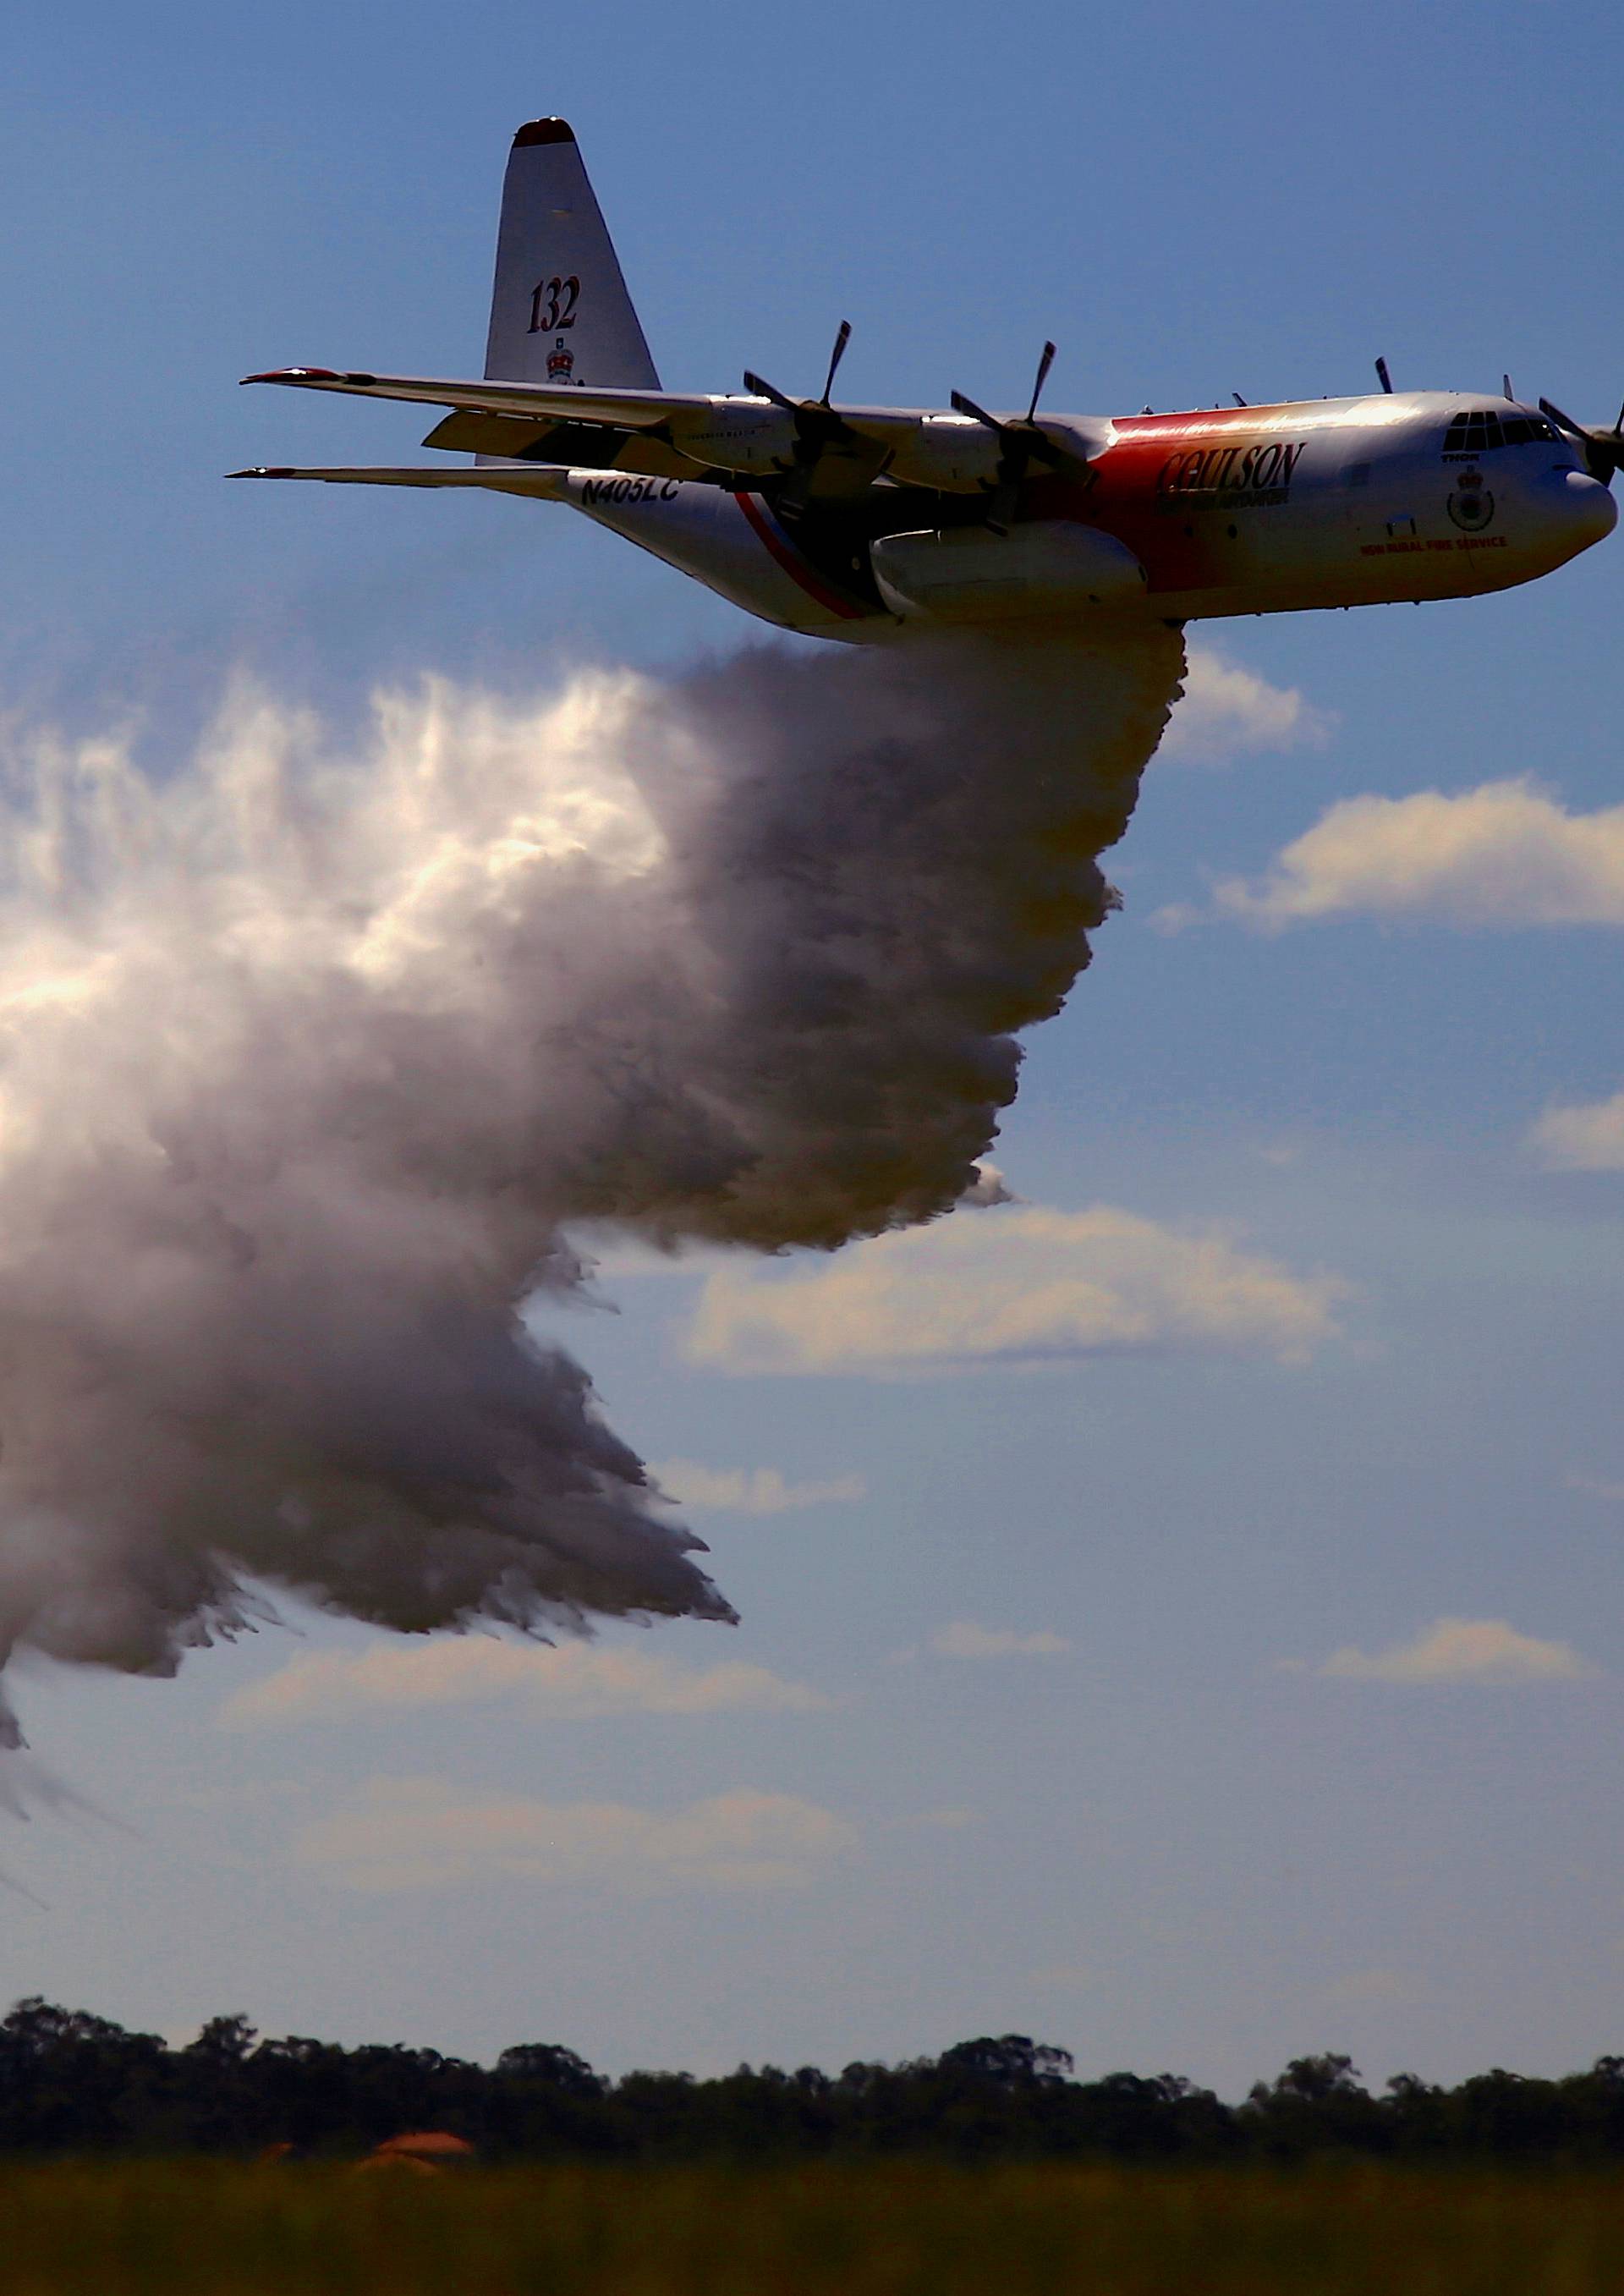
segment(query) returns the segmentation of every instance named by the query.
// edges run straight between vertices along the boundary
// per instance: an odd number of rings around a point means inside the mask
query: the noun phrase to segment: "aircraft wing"
[[[564,472],[557,468],[489,465],[475,469],[426,466],[338,466],[318,467],[258,466],[227,473],[232,478],[285,480],[416,488],[469,488],[499,491],[531,498],[557,499],[562,496]]]
[[[1025,430],[1046,463],[1085,475],[1091,442],[1065,421],[972,416],[956,411],[839,406],[757,395],[718,395],[506,381],[400,377],[305,366],[247,376],[243,381],[439,406],[452,411],[425,442],[541,463],[648,470],[660,475],[713,475],[722,483],[817,466],[812,491],[850,496],[882,476],[947,491],[976,493],[998,484],[1007,426]],[[603,440],[595,454],[586,447],[593,433]]]

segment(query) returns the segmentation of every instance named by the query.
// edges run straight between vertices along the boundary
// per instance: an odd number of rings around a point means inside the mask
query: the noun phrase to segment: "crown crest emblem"
[[[549,381],[566,383],[571,376],[575,362],[573,354],[561,344],[550,353],[546,360],[546,372]]]

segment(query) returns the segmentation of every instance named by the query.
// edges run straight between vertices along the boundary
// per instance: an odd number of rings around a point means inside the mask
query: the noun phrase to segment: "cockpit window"
[[[1476,456],[1506,445],[1521,445],[1538,440],[1554,440],[1556,435],[1552,424],[1542,416],[1519,414],[1502,417],[1495,411],[1484,409],[1460,413],[1452,419],[1446,434],[1443,451],[1446,455],[1461,454]]]

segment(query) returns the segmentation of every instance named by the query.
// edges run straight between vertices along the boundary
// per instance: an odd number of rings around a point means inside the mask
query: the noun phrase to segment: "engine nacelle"
[[[875,581],[889,608],[905,619],[960,623],[1044,617],[1091,608],[1136,603],[1145,596],[1148,579],[1144,567],[1127,545],[1102,530],[1067,521],[1036,521],[1016,526],[1002,536],[983,526],[884,536],[872,544],[871,555]]]
[[[898,482],[946,491],[968,492],[992,488],[999,483],[999,464],[1005,449],[1000,435],[978,421],[956,414],[933,414],[925,416],[894,449],[887,472]]]
[[[765,477],[793,468],[797,435],[794,418],[788,411],[765,400],[718,398],[704,409],[684,409],[668,416],[667,426],[674,447],[698,464]]]

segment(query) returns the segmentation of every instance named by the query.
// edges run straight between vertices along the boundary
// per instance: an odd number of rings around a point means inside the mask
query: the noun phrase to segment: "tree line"
[[[0,2152],[69,2155],[116,2152],[251,2156],[276,2146],[315,2158],[356,2156],[406,2130],[439,2129],[468,2139],[484,2158],[569,2161],[788,2161],[913,2154],[969,2160],[1105,2160],[1118,2162],[1292,2163],[1319,2156],[1514,2163],[1613,2161],[1624,2158],[1624,2057],[1603,2056],[1587,2071],[1545,2080],[1495,2070],[1446,2088],[1402,2073],[1372,2095],[1346,2055],[1301,2057],[1234,2106],[1181,2077],[1118,2072],[1079,2081],[1069,2052],[1019,2035],[981,2038],[900,2064],[854,2062],[837,2073],[765,2065],[702,2080],[685,2072],[635,2071],[612,2080],[558,2043],[529,2043],[504,2049],[493,2068],[406,2046],[344,2046],[303,2037],[260,2038],[244,2016],[217,2016],[184,2046],[30,1997],[0,2021]]]

